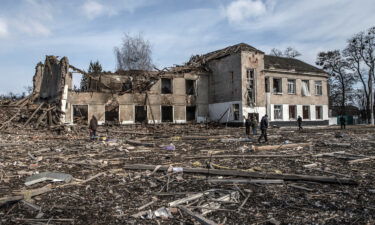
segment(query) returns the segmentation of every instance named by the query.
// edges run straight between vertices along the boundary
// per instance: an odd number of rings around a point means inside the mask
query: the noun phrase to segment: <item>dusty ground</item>
[[[375,127],[349,127],[339,135],[340,130],[336,128],[309,128],[300,132],[292,128],[270,129],[269,145],[279,145],[285,142],[298,143],[313,142],[313,147],[271,150],[265,151],[250,151],[252,142],[239,142],[234,139],[243,138],[243,128],[235,128],[177,125],[153,127],[109,127],[107,133],[105,127],[101,127],[99,134],[110,139],[105,141],[89,141],[85,128],[78,128],[62,135],[52,134],[48,131],[20,130],[12,130],[0,133],[0,197],[20,195],[20,191],[35,189],[47,186],[53,190],[30,198],[24,195],[28,202],[34,203],[34,208],[21,201],[9,202],[0,207],[0,224],[194,224],[198,222],[183,211],[171,208],[173,218],[156,218],[150,219],[134,218],[130,215],[146,210],[154,211],[162,207],[168,207],[169,202],[211,189],[218,189],[218,192],[229,193],[236,190],[239,194],[238,202],[228,201],[222,202],[220,209],[203,216],[218,223],[234,224],[375,224],[375,159],[349,164],[349,160],[375,155],[374,148]],[[359,185],[332,184],[300,181],[286,181],[281,184],[240,184],[207,182],[209,178],[229,179],[234,177],[220,177],[181,173],[156,172],[141,170],[127,170],[123,166],[140,163],[154,165],[171,165],[175,167],[196,167],[207,168],[209,164],[215,168],[252,171],[268,174],[291,174],[333,176],[339,178],[353,178]],[[60,182],[43,182],[26,187],[24,183],[26,178],[34,172],[54,171],[71,174],[75,179],[67,184]],[[217,155],[266,155],[300,155],[295,157],[263,158],[224,158],[192,159],[187,157]],[[212,201],[212,196],[207,196],[189,203],[190,209],[197,213],[201,213],[199,208],[206,202]],[[135,146],[125,143],[128,139],[148,143],[154,143],[155,147]],[[320,153],[327,153],[345,151],[344,155],[316,157]],[[160,147],[172,143],[176,146],[176,150],[166,150]],[[101,175],[84,183],[82,181],[98,174]],[[318,163],[309,168],[303,166],[313,163]],[[233,139],[225,142],[220,141],[228,138]],[[202,140],[196,140],[198,136],[203,136]],[[138,209],[149,202],[149,206]]]

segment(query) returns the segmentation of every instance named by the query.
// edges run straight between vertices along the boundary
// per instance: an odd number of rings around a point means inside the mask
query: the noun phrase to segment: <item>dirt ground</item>
[[[202,214],[206,218],[218,224],[375,224],[375,159],[367,158],[375,155],[375,128],[367,126],[349,126],[343,132],[337,127],[324,127],[306,128],[300,132],[293,128],[269,128],[269,142],[260,144],[245,138],[244,128],[231,128],[200,125],[160,125],[158,126],[126,126],[100,127],[99,135],[106,138],[90,141],[85,127],[76,127],[59,135],[55,131],[14,129],[0,133],[0,224],[200,224],[198,220],[177,206],[169,206],[170,202],[210,190],[209,194],[181,204],[196,214]],[[180,167],[225,170],[263,174],[270,183],[256,182],[250,177],[210,175],[181,172]],[[68,183],[44,181],[30,186],[25,186],[25,179],[35,173],[48,171],[70,174],[74,179]],[[277,179],[267,179],[268,174],[286,175],[293,174],[334,178],[345,178],[353,180],[356,184],[326,183],[301,180]],[[170,166],[170,171],[127,169],[131,164],[161,165]],[[253,150],[252,146],[279,145],[273,150]],[[311,146],[286,148],[287,144],[312,142]],[[230,193],[237,195],[233,199],[219,200],[217,199]],[[40,187],[50,191],[33,195],[27,190],[38,191]],[[155,216],[158,209],[168,211],[167,215]],[[243,182],[219,182],[227,179],[241,179]],[[12,201],[1,201],[11,196],[22,196]],[[253,183],[243,183],[245,179]],[[207,209],[213,210],[204,214]]]

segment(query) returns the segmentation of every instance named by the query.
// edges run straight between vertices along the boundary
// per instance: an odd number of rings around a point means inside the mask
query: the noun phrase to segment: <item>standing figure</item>
[[[300,116],[299,115],[297,121],[299,130],[300,130],[304,129],[302,127],[302,117]]]
[[[251,121],[249,117],[249,115],[247,119],[246,117],[245,124],[245,131],[247,136],[249,137],[250,135],[250,131]]]
[[[90,121],[89,126],[90,138],[93,139],[96,137],[96,133],[98,125],[98,122],[95,116],[93,115]]]
[[[258,140],[259,144],[263,136],[265,140],[265,142],[268,142],[267,137],[268,121],[268,115],[266,114],[267,115],[263,116],[260,123],[261,135]]]
[[[343,115],[341,115],[340,120],[341,129],[346,129],[346,121]]]
[[[253,115],[251,122],[252,131],[254,136],[258,134],[257,133],[258,122],[255,115],[254,117]]]

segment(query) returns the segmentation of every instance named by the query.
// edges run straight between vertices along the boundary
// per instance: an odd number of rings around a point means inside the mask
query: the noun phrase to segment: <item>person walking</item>
[[[300,116],[299,115],[297,121],[298,125],[298,129],[300,130],[304,129],[302,127],[302,117]]]
[[[95,116],[93,115],[90,121],[89,126],[90,137],[93,141],[94,138],[95,140],[97,128],[98,126],[98,122]]]
[[[258,122],[255,115],[254,117],[253,115],[251,122],[252,131],[254,136],[258,134],[257,133]]]
[[[258,140],[259,144],[261,141],[262,137],[264,137],[266,143],[267,141],[268,143],[267,137],[268,121],[268,116],[266,113],[266,115],[262,117],[260,124],[261,134]]]
[[[344,116],[342,115],[341,114],[340,121],[341,129],[346,129],[346,121]]]
[[[249,114],[247,119],[246,117],[245,124],[245,132],[248,137],[250,136],[250,130],[251,122]]]

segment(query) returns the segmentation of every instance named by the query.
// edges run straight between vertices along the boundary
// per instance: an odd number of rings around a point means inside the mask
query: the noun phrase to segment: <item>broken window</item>
[[[303,106],[303,119],[310,119],[310,106]]]
[[[288,94],[295,94],[296,92],[296,80],[292,79],[288,79]]]
[[[265,92],[268,93],[270,92],[270,88],[269,77],[265,77]]]
[[[138,123],[142,123],[147,122],[147,106],[135,106],[135,122]]]
[[[195,95],[195,82],[197,81],[193,80],[185,80],[186,90],[186,95]]]
[[[105,108],[105,122],[108,124],[118,124],[119,122],[119,106],[106,105]]]
[[[195,121],[196,110],[196,106],[187,106],[186,109],[186,121]]]
[[[73,123],[76,124],[88,124],[88,105],[73,105]]]
[[[162,106],[161,108],[161,112],[162,122],[173,122],[173,107],[171,106]]]
[[[315,95],[322,95],[322,81],[315,81]]]
[[[282,120],[282,105],[274,105],[274,119],[277,120]]]
[[[171,94],[172,92],[172,80],[167,78],[162,78],[161,81],[161,90],[162,94]]]
[[[273,81],[273,93],[279,94],[282,93],[282,79],[280,78],[274,78]]]
[[[289,119],[292,120],[297,118],[296,113],[297,115],[297,110],[296,105],[289,105]]]
[[[302,86],[301,90],[302,92],[302,96],[310,96],[309,84],[309,80],[302,80]]]
[[[251,69],[247,70],[247,85],[248,83],[247,89],[248,97],[247,101],[247,105],[253,105],[255,102],[255,76],[254,69]]]
[[[234,120],[237,120],[235,121],[239,120],[240,114],[240,109],[239,104],[233,104],[233,112]]]
[[[316,119],[323,119],[322,116],[322,106],[317,106],[315,107],[316,111]]]

